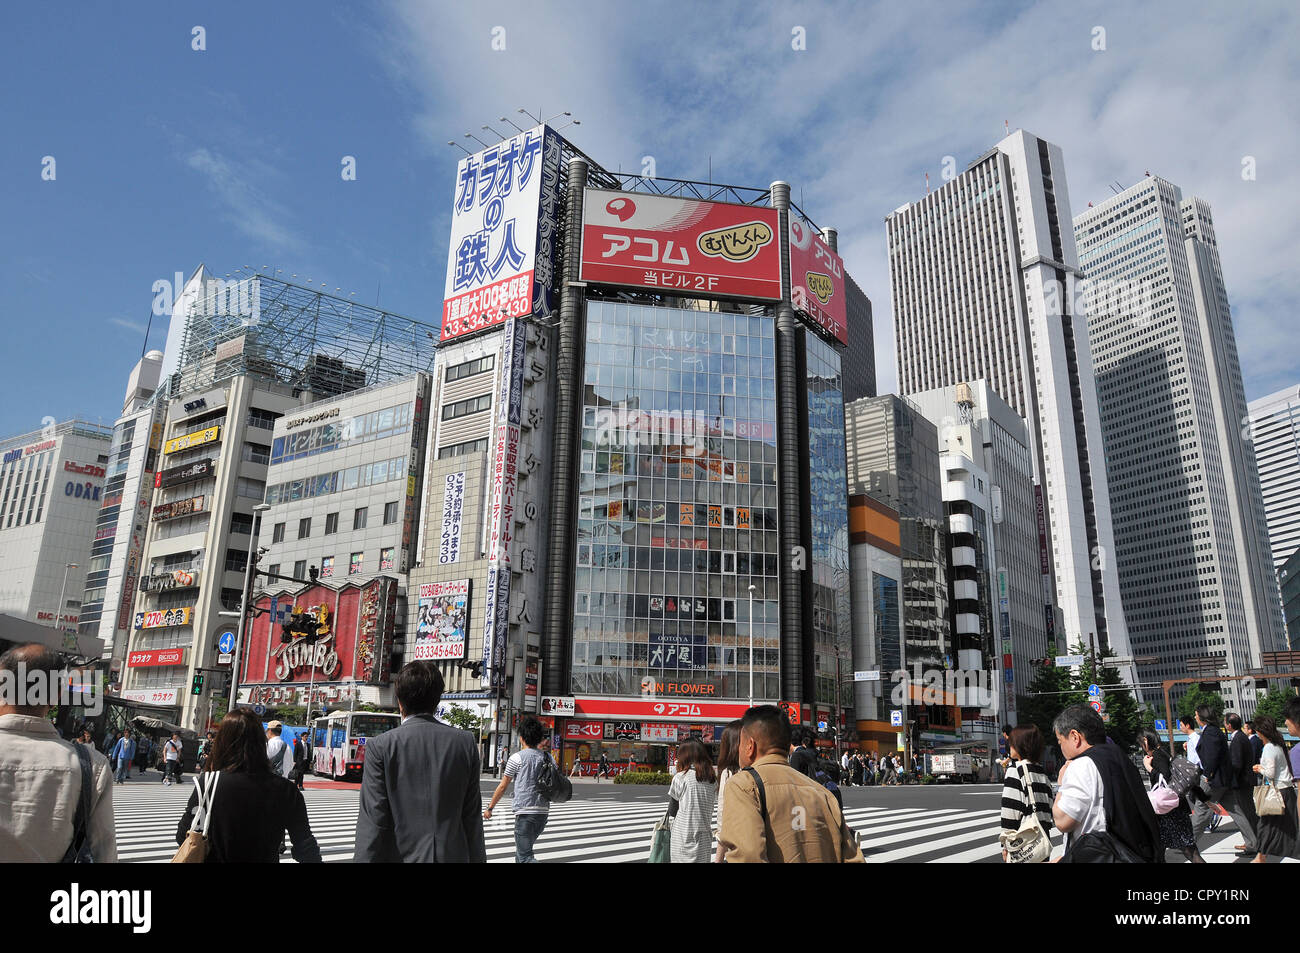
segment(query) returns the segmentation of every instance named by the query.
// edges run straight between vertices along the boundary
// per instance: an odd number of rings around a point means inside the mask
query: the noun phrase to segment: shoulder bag
[[[198,801],[189,831],[170,863],[204,863],[209,853],[209,845],[206,834],[221,772],[207,772],[203,777],[209,778],[206,791],[200,781],[200,777],[195,777],[194,781],[198,795]]]
[[[88,843],[88,823],[91,812],[91,805],[93,785],[93,762],[85,745],[74,743],[80,767],[81,780],[79,797],[74,819],[74,831],[71,843],[60,863],[95,863],[93,855]]]
[[[1035,797],[1026,761],[1020,761],[1016,765],[1025,794],[1025,812],[1017,831],[1002,831],[999,835],[1000,847],[1007,852],[1007,863],[1044,863],[1050,858],[1052,848],[1050,840],[1038,817]]]
[[[1256,812],[1258,816],[1282,816],[1285,812],[1285,803],[1279,789],[1270,781],[1266,780],[1264,784],[1253,789],[1253,795]]]

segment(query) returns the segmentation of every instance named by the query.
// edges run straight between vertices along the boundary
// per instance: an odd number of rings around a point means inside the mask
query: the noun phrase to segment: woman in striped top
[[[1045,745],[1040,731],[1035,725],[1022,725],[1011,730],[1008,744],[1010,763],[1006,770],[1003,785],[1000,822],[1001,830],[1014,832],[1019,829],[1025,815],[1035,811],[1044,831],[1049,837],[1054,826],[1051,807],[1053,796],[1051,785],[1041,765]],[[1005,849],[1002,853],[1004,862],[1007,856]]]

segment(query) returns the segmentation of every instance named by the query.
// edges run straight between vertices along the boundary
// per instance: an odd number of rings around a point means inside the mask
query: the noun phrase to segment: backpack
[[[1182,755],[1172,758],[1168,787],[1181,798],[1185,798],[1191,790],[1199,787],[1201,775],[1201,770]]]
[[[573,788],[571,781],[564,776],[550,755],[544,752],[539,752],[544,760],[536,778],[535,785],[539,793],[549,801],[553,803],[565,803],[572,797]]]

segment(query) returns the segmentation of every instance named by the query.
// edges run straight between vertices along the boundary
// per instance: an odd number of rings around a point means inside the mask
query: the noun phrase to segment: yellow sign
[[[746,262],[757,255],[760,249],[772,240],[772,233],[767,224],[761,221],[754,221],[745,224],[718,229],[700,234],[696,245],[703,254],[713,257],[720,257],[735,262]]]
[[[817,298],[823,306],[828,303],[833,294],[833,286],[831,278],[827,275],[811,271],[806,273],[806,286]]]
[[[220,424],[208,428],[168,440],[164,446],[164,454],[170,454],[194,447],[214,442],[220,439]]]

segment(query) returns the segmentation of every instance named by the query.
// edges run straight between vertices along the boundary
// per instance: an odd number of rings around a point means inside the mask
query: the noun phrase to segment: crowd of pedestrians
[[[1297,856],[1297,747],[1290,750],[1274,719],[1261,715],[1249,722],[1201,707],[1182,725],[1188,737],[1183,751],[1172,755],[1153,730],[1139,737],[1145,780],[1133,760],[1107,737],[1103,719],[1087,705],[1062,710],[1051,728],[1064,762],[1053,782],[1045,766],[1048,743],[1035,725],[1006,726],[998,843],[1006,862],[1164,862],[1167,850],[1204,864],[1197,842],[1220,814],[1230,815],[1241,836],[1235,850],[1257,863]],[[677,745],[675,775],[667,791],[668,861],[676,863],[863,862],[858,837],[845,820],[839,784],[895,783],[902,773],[920,774],[924,765],[891,755],[849,753],[838,764],[818,756],[814,735],[775,706],[755,706],[723,730],[716,764],[704,741],[692,736]],[[483,807],[478,746],[473,735],[436,719],[444,678],[431,661],[408,663],[393,679],[402,723],[367,743],[354,847],[356,862],[485,862],[484,826],[510,791],[517,863],[536,862],[535,845],[545,831],[559,776],[542,722],[528,715],[519,722],[520,749],[509,756],[500,782]],[[50,722],[48,707],[0,706],[0,789],[9,793],[0,813],[0,860],[13,861],[117,860],[112,785],[125,783],[146,741],[129,729],[107,740],[106,753],[96,750],[86,730],[73,743],[62,740]],[[301,785],[311,754],[306,737],[287,740],[280,722],[262,723],[246,708],[228,713],[199,746],[198,775],[176,830],[177,845],[203,842],[198,858],[211,863],[276,862],[288,848],[299,862],[320,862],[321,853],[310,826]],[[56,672],[62,663],[57,653],[32,643],[0,655],[0,672]],[[162,747],[166,784],[180,779],[183,740],[175,733]],[[1300,699],[1289,700],[1284,718],[1288,732],[1300,735]],[[1064,834],[1062,848],[1053,855],[1052,832]]]

